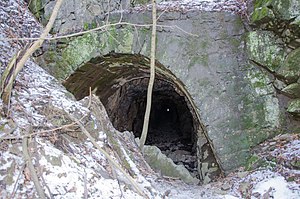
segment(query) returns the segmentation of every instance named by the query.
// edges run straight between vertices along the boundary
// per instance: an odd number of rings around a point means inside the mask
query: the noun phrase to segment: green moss
[[[261,71],[259,70],[249,70],[248,73],[248,79],[250,80],[251,86],[255,89],[256,93],[261,95],[265,95],[273,91],[273,88],[269,86],[269,81],[268,76]]]
[[[42,9],[43,9],[42,4],[42,0],[30,0],[29,3],[30,1],[29,7],[30,11],[34,14],[37,19],[41,19],[42,14],[43,16]]]
[[[200,46],[200,48],[205,49],[207,48],[209,44],[208,41],[204,40],[205,41],[201,41]]]
[[[131,0],[131,4],[134,6],[135,5],[143,5],[148,4],[152,1],[148,0]]]
[[[5,124],[1,124],[0,127],[0,131],[2,131],[3,132],[6,124],[4,123]],[[1,119],[1,118],[0,117],[0,119]]]
[[[89,24],[86,22],[85,21],[83,28],[84,30],[88,30],[89,28]]]
[[[282,90],[285,93],[294,98],[300,98],[300,83],[293,83],[289,85]]]
[[[230,38],[229,41],[232,46],[236,48],[236,50],[239,50],[237,48],[240,46],[241,42],[241,40],[236,38]]]
[[[245,130],[249,130],[250,128],[250,130],[256,127],[257,126],[256,122],[256,118],[252,116],[254,115],[251,114],[245,114],[241,116],[241,122],[240,126]]]
[[[188,65],[188,67],[189,69],[196,65],[198,63],[202,63],[202,57],[198,56],[194,56],[192,57],[191,58],[191,59]]]
[[[227,146],[225,146],[231,149],[228,152],[228,153],[233,152],[237,152],[242,150],[246,150],[249,149],[250,144],[249,143],[249,139],[247,134],[243,132],[235,132],[229,137],[228,138],[230,143],[227,143]]]
[[[254,8],[258,8],[263,6],[267,6],[271,5],[271,4],[273,0],[255,0],[254,4]]]
[[[48,51],[46,58],[48,63],[49,69],[54,76],[59,79],[63,79],[70,75],[71,73],[81,65],[89,60],[94,56],[99,53],[103,54],[107,54],[112,51],[122,53],[132,53],[133,37],[133,31],[131,27],[127,27],[119,30],[115,28],[111,28],[106,32],[102,34],[94,33],[88,33],[70,40],[65,41],[66,45],[60,52],[54,51]],[[84,28],[87,29],[93,28],[96,24],[92,22],[93,23],[85,23]]]
[[[250,20],[252,24],[253,23],[259,24],[269,22],[269,20],[271,20],[275,18],[275,17],[272,10],[266,7],[262,7],[255,9],[253,13],[252,12]]]
[[[259,12],[261,13],[256,13],[257,17],[265,15],[266,9],[272,9],[273,13],[277,16],[275,17],[278,18],[282,20],[289,20],[299,15],[299,11],[300,3],[298,0],[256,0],[254,4],[254,12]]]
[[[248,160],[245,167],[246,170],[252,170],[263,166],[266,165],[266,162],[261,158],[255,154],[251,156]]]

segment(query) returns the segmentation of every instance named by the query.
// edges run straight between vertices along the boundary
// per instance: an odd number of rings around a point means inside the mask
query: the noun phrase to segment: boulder
[[[161,173],[163,176],[167,176],[181,179],[185,182],[191,184],[198,184],[199,180],[195,178],[193,178],[187,169],[182,165],[177,165],[169,158],[166,155],[162,154],[161,150],[158,147],[154,146],[145,146],[144,149],[144,155],[146,160],[151,167],[152,168],[157,172]]]
[[[251,15],[251,22],[256,24],[260,24],[266,22],[265,19],[272,20],[276,19],[275,18],[283,20],[290,20],[300,15],[300,2],[297,0],[266,0],[262,1],[260,0],[256,0],[254,4],[254,10],[252,14]]]
[[[300,117],[300,99],[294,99],[296,100],[292,100],[289,105],[287,109],[288,112],[297,117]]]
[[[285,89],[281,90],[289,96],[293,98],[300,98],[300,83],[294,83],[292,84],[291,84],[284,88]]]
[[[269,31],[254,31],[247,34],[247,50],[249,58],[254,61],[262,65],[272,72],[275,72],[282,64],[286,55],[286,53],[284,49],[284,44],[273,32]]]
[[[285,78],[287,82],[292,83],[297,82],[297,81],[300,76],[300,64],[299,66],[300,60],[300,47],[289,53],[289,54],[280,68],[277,72],[277,73]]]

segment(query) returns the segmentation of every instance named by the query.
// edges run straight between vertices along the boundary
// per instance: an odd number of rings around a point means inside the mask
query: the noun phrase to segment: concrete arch
[[[79,67],[63,84],[78,100],[88,95],[89,86],[97,96],[98,95],[103,103],[114,126],[120,131],[133,131],[136,137],[140,136],[145,108],[147,87],[149,76],[149,68],[150,60],[145,56],[134,54],[123,54],[111,53],[106,55],[95,58]],[[191,154],[197,155],[197,160],[190,169],[197,170],[197,176],[203,181],[207,182],[218,175],[220,171],[214,151],[207,138],[206,130],[201,121],[199,114],[191,97],[180,80],[169,70],[157,61],[156,64],[156,77],[154,86],[153,105],[150,121],[148,137],[146,144],[161,145],[180,143],[185,150],[190,150]]]

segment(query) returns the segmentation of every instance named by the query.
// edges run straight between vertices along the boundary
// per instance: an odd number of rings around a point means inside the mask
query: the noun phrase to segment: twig
[[[76,122],[82,131],[90,140],[97,149],[106,157],[113,166],[123,173],[123,174],[133,187],[134,187],[137,192],[137,193],[146,198],[149,198],[140,188],[138,185],[131,176],[128,175],[125,170],[112,159],[108,153],[99,146],[95,140],[86,129],[80,121],[68,113],[67,113],[72,120]]]
[[[116,23],[106,24],[100,27],[94,28],[89,30],[77,32],[77,33],[68,34],[60,36],[51,37],[29,38],[0,38],[0,41],[5,41],[24,40],[28,40],[35,41],[39,39],[47,40],[49,41],[54,40],[67,38],[84,35],[85,34],[101,30],[105,30],[109,27],[120,26],[124,25],[138,27],[148,27],[146,28],[152,27],[152,24],[138,24],[126,22],[118,22]],[[189,32],[188,32],[176,25],[157,25],[157,27],[164,28],[177,29],[181,31],[186,34],[190,35],[191,36],[198,37],[200,36]]]
[[[26,163],[28,167],[31,175],[32,180],[35,186],[37,193],[39,197],[40,198],[45,199],[46,197],[46,196],[42,187],[40,183],[36,172],[33,163],[31,162],[31,158],[28,151],[28,138],[26,137],[24,137],[22,143],[23,157],[24,155],[25,165]]]
[[[156,20],[158,21],[163,14],[167,11],[169,11],[167,10],[171,7],[171,3],[169,6],[162,11],[159,15]]]

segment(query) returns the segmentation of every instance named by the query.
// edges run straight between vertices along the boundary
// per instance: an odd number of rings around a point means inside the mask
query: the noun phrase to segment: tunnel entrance
[[[195,177],[197,174],[196,139],[197,131],[194,126],[193,117],[184,96],[179,94],[172,83],[156,77],[154,84],[153,90],[152,105],[149,124],[148,135],[146,141],[146,145],[156,145],[165,155],[173,160],[175,164],[183,164]],[[136,137],[140,137],[142,132],[144,116],[146,107],[146,101],[147,89],[149,78],[145,77],[146,78],[136,79],[131,81],[118,88],[117,91],[108,98],[106,106],[108,110],[109,117],[116,128],[121,131],[132,131]]]
[[[146,141],[146,145],[155,145],[168,157],[172,159],[174,163],[184,165],[190,172],[194,176],[204,181],[208,175],[210,180],[212,176],[216,176],[221,173],[209,143],[204,134],[204,130],[201,124],[194,107],[182,83],[167,69],[159,63],[156,63],[156,77],[153,88],[152,107],[150,117],[148,133]],[[64,83],[65,87],[74,94],[77,99],[81,99],[88,95],[89,87],[91,87],[94,93],[99,97],[106,109],[109,117],[116,129],[120,131],[132,131],[135,137],[140,137],[142,132],[144,116],[146,107],[146,98],[149,79],[149,66],[150,60],[144,56],[128,54],[117,54],[113,53],[93,59],[76,70]]]

